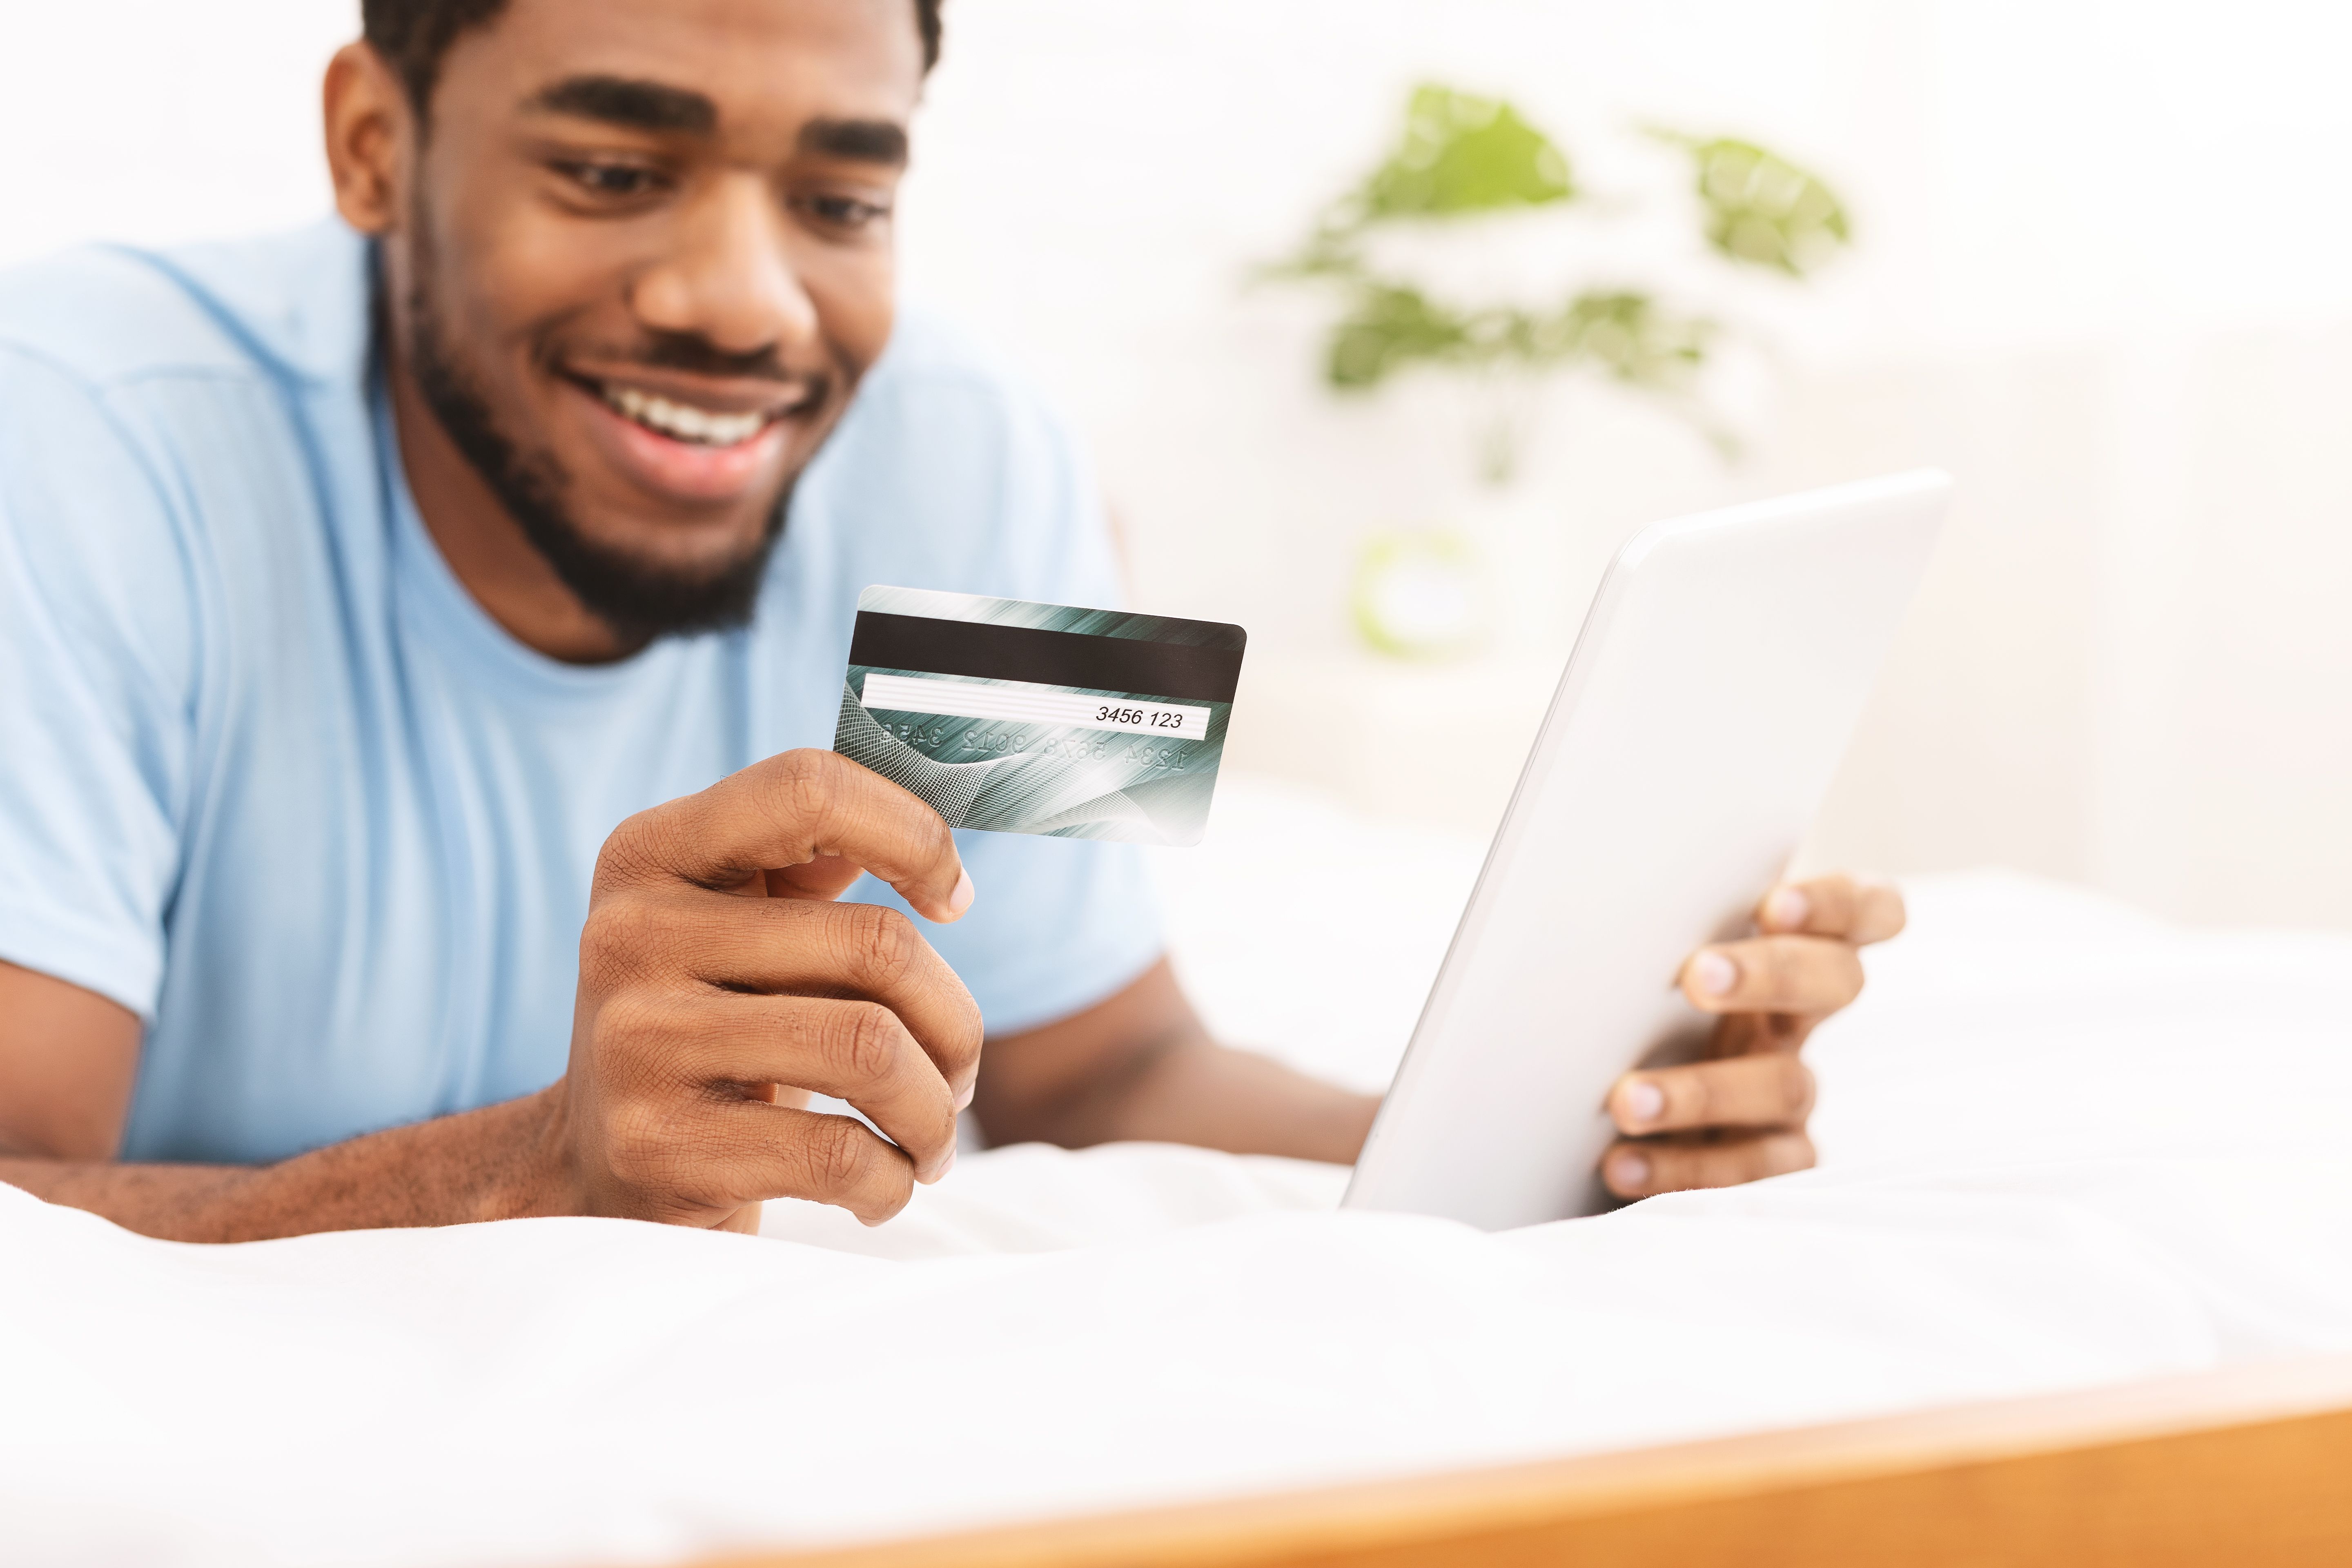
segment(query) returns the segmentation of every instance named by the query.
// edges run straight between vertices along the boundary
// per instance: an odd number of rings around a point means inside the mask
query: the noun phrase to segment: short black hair
[[[442,60],[454,41],[467,30],[489,24],[505,7],[509,0],[362,0],[362,37],[399,75],[416,111],[425,116]],[[940,0],[912,0],[927,73],[938,61],[941,40]]]

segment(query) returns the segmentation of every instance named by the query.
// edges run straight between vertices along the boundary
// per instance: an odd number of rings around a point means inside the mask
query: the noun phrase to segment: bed
[[[1821,1170],[1749,1188],[1654,1200],[1601,1218],[1490,1237],[1429,1219],[1334,1212],[1344,1172],[1153,1146],[980,1152],[878,1230],[813,1205],[772,1205],[759,1238],[577,1219],[325,1237],[220,1249],[163,1245],[2,1189],[0,1557],[16,1563],[920,1563],[2341,1562],[2352,1552],[2352,937],[2181,931],[2076,889],[1982,872],[1914,884],[1915,929],[1873,958],[1870,994],[1819,1037]],[[1166,864],[1175,952],[1218,1026],[1338,1077],[1376,1084],[1391,1068],[1476,860],[1475,845],[1352,820],[1315,799],[1231,780],[1206,852]],[[1314,920],[1265,890],[1313,889]]]
[[[842,1551],[730,1557],[709,1568],[1093,1568],[1097,1565],[1383,1565],[1572,1563],[1586,1568],[1811,1568],[1847,1563],[2072,1568],[2081,1565],[2338,1564],[2352,1552],[2352,1360],[2330,1357],[2032,1401],[2008,1402],[1790,1432],[1240,1501],[1032,1525]]]

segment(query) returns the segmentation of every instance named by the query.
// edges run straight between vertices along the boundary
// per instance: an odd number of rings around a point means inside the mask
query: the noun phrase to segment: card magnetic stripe
[[[1246,647],[1247,632],[1235,625],[1112,610],[878,584],[867,586],[859,595],[857,610],[967,623],[1011,626],[1239,651]]]
[[[1031,682],[1041,685],[1151,694],[1161,699],[1231,703],[1243,660],[1241,648],[1176,644],[1077,632],[862,611],[856,617],[848,664],[852,666]]]

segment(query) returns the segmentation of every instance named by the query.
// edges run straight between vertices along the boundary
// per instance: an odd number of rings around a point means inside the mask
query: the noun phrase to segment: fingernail
[[[976,895],[976,889],[969,873],[967,869],[961,873],[959,881],[949,900],[949,907],[951,916],[960,917],[972,903]]]
[[[1769,924],[1784,930],[1801,929],[1810,916],[1810,899],[1796,888],[1784,886],[1770,892],[1766,902],[1766,914]]]
[[[1657,1119],[1664,1110],[1665,1097],[1661,1087],[1651,1080],[1633,1080],[1622,1089],[1619,1097],[1621,1109],[1627,1120],[1636,1123],[1648,1123]]]
[[[1700,951],[1691,961],[1690,973],[1693,984],[1703,995],[1719,996],[1728,994],[1738,982],[1738,967],[1729,956],[1713,948]]]
[[[1633,1192],[1646,1185],[1652,1171],[1647,1157],[1637,1152],[1626,1152],[1614,1156],[1610,1163],[1610,1184],[1622,1192]]]
[[[976,1080],[960,1092],[954,1101],[954,1110],[960,1115],[971,1106],[976,1092]]]
[[[951,1147],[934,1177],[934,1181],[944,1179],[954,1168],[959,1152],[957,1148]]]

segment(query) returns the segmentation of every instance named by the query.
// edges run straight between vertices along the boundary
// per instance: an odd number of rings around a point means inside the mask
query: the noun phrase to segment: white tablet
[[[1596,1171],[1613,1133],[1603,1099],[1626,1068],[1684,1051],[1708,1026],[1675,989],[1680,965],[1697,945],[1744,932],[1755,901],[1782,870],[1819,806],[1937,540],[1952,482],[1941,472],[1918,471],[1651,525],[1622,549],[1602,580],[1400,1068],[1353,1173],[1346,1206],[1434,1214],[1494,1230],[1597,1212],[1612,1204]]]

